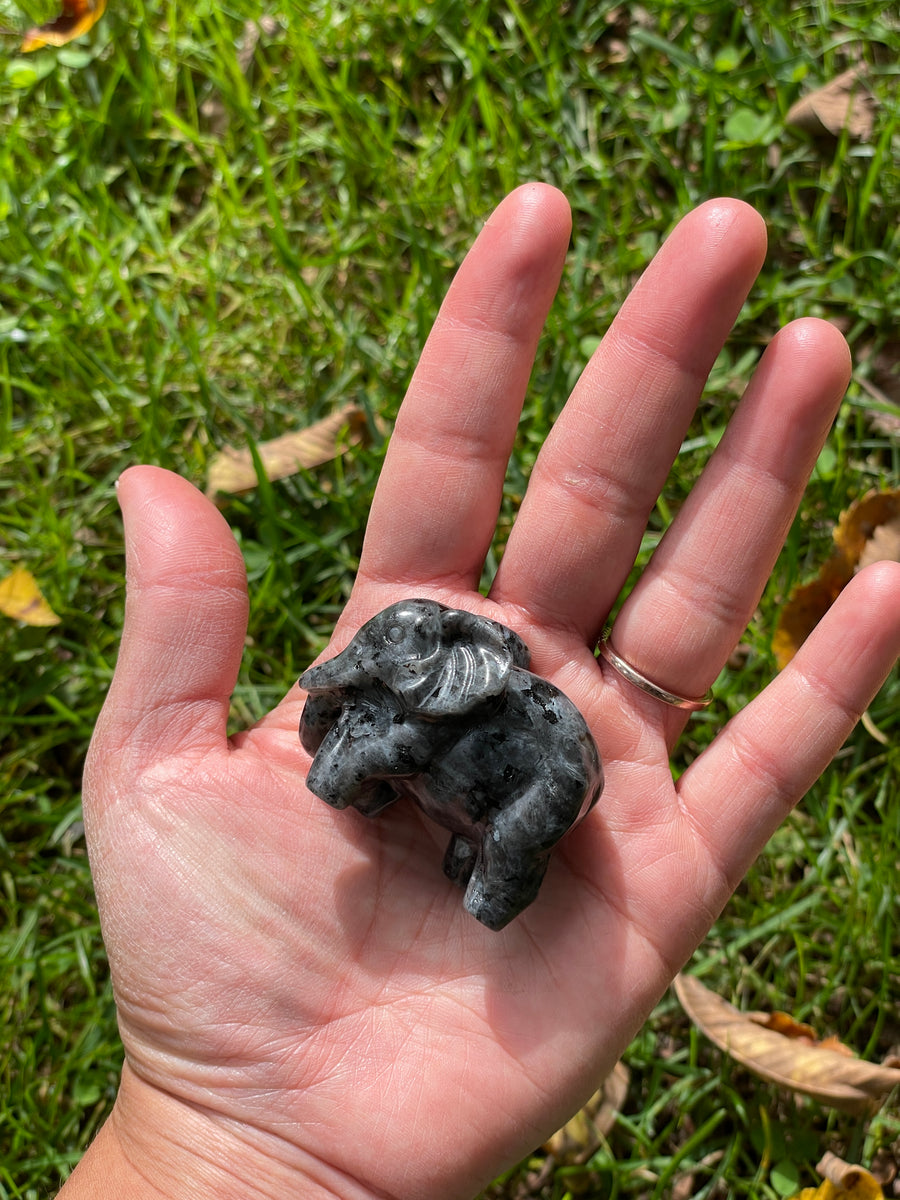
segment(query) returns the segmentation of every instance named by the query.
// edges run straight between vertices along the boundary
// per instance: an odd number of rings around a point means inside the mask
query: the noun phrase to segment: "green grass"
[[[763,273],[720,360],[644,547],[647,552],[689,489],[764,344],[782,322],[805,313],[840,320],[861,364],[895,337],[900,300],[900,108],[896,91],[900,25],[884,3],[696,0],[637,9],[583,2],[306,3],[264,10],[280,27],[261,40],[246,76],[238,61],[244,19],[264,15],[250,3],[113,4],[91,36],[66,49],[19,58],[10,32],[0,81],[0,557],[32,570],[63,622],[51,631],[0,622],[0,896],[0,1017],[0,1198],[50,1196],[100,1123],[114,1096],[120,1055],[80,823],[79,769],[113,667],[122,617],[122,548],[112,482],[130,462],[160,462],[201,484],[217,447],[281,434],[354,399],[371,417],[372,441],[339,462],[229,502],[224,508],[246,555],[252,590],[250,638],[233,710],[236,727],[268,709],[319,648],[350,589],[385,437],[447,282],[482,220],[505,191],[531,177],[562,186],[574,207],[575,231],[567,272],[540,351],[506,491],[498,554],[537,449],[591,348],[664,235],[687,208],[713,194],[741,195],[768,220],[772,247]],[[780,831],[698,953],[707,983],[747,1008],[785,1008],[875,1059],[899,1042],[900,932],[895,883],[900,850],[900,688],[894,677],[871,709],[888,747],[858,730],[797,815]],[[625,1056],[633,1076],[622,1117],[590,1163],[539,1172],[540,1155],[496,1185],[492,1197],[727,1195],[774,1198],[793,1168],[807,1185],[825,1148],[871,1163],[878,1152],[900,1159],[897,1107],[861,1123],[779,1095],[711,1049],[668,998]],[[831,524],[856,495],[898,481],[898,441],[873,425],[871,396],[853,383],[764,601],[714,711],[693,722],[675,766],[688,762],[774,670],[768,641],[783,597],[828,554]],[[867,62],[880,106],[871,142],[812,141],[785,128],[784,115],[798,96],[860,58]],[[30,23],[9,0],[2,0],[0,24],[13,31]]]

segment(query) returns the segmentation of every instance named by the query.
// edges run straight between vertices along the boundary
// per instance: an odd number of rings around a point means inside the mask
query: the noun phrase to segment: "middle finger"
[[[521,607],[544,625],[576,632],[587,642],[594,641],[632,566],[648,519],[681,443],[705,381],[761,265],[766,249],[765,225],[753,209],[738,200],[708,201],[680,222],[632,292],[581,377],[538,458],[491,593],[493,600]]]

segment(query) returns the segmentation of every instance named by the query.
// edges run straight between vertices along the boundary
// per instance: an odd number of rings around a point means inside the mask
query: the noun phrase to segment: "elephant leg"
[[[512,863],[503,856],[504,861],[498,862],[498,855],[491,856],[486,849],[482,859],[470,877],[464,900],[464,908],[489,929],[497,931],[504,927],[536,899],[549,862],[549,853],[531,858],[527,863],[521,860]]]
[[[468,883],[464,904],[465,908],[482,923],[494,930],[500,930],[536,899],[549,862],[550,850],[556,839],[556,830],[549,836],[534,796],[527,794],[499,813],[486,829],[477,862]]]
[[[398,794],[389,783],[378,780],[372,780],[351,802],[351,806],[366,817],[373,817],[398,799]]]
[[[478,854],[478,847],[470,840],[459,834],[454,834],[449,842],[443,862],[443,869],[446,876],[459,887],[466,887],[476,865]]]

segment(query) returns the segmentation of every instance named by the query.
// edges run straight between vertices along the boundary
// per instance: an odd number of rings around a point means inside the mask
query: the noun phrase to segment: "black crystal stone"
[[[307,778],[307,788],[336,809],[351,807],[371,817],[402,796],[414,800],[426,815],[451,832],[443,871],[465,891],[465,908],[488,928],[499,930],[536,899],[554,844],[588,812],[602,792],[603,774],[597,747],[580,712],[560,690],[528,670],[529,652],[521,637],[498,622],[429,600],[411,599],[392,604],[365,624],[341,654],[306,671],[299,682],[308,695],[299,726],[302,745],[314,757]]]

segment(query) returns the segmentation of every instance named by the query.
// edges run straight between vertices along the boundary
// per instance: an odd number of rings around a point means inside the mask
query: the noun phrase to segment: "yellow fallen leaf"
[[[61,47],[87,33],[96,23],[104,13],[106,6],[106,0],[62,0],[61,12],[57,18],[46,24],[28,31],[23,40],[21,47],[21,53],[28,53],[48,46]]]
[[[60,618],[51,608],[42,595],[34,578],[26,569],[18,567],[0,582],[0,613],[29,625],[36,626],[52,626],[60,623]]]
[[[869,140],[873,131],[877,100],[863,83],[863,72],[858,68],[851,68],[819,88],[798,100],[787,113],[786,123],[816,135],[826,133],[838,138],[844,130],[855,140]]]
[[[624,1103],[630,1080],[630,1073],[626,1065],[619,1060],[602,1085],[586,1105],[546,1142],[543,1147],[558,1163],[575,1164],[586,1162],[599,1147],[603,1139],[609,1134]]]
[[[811,1045],[796,1037],[787,1037],[758,1023],[759,1014],[743,1013],[704,986],[693,976],[681,974],[675,979],[675,990],[685,1011],[708,1038],[737,1061],[759,1076],[789,1090],[807,1095],[824,1105],[854,1114],[865,1114],[878,1108],[894,1088],[900,1086],[900,1069],[869,1063],[818,1043]]]
[[[349,446],[362,441],[366,427],[364,412],[356,405],[348,405],[306,428],[259,444],[256,448],[268,479],[275,480],[321,465],[335,458]],[[210,463],[207,482],[207,495],[214,496],[218,493],[234,494],[250,490],[258,484],[257,476],[250,450],[225,447]]]

